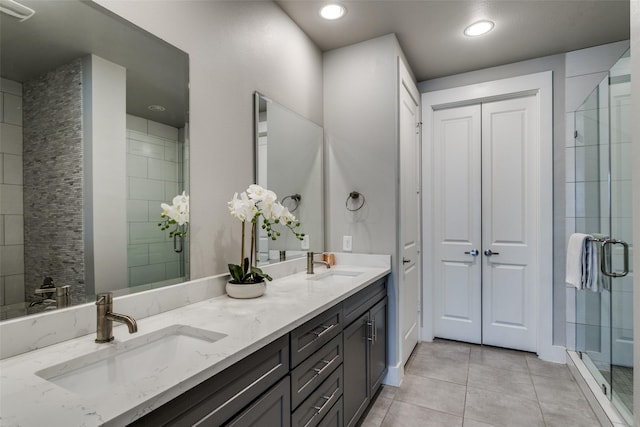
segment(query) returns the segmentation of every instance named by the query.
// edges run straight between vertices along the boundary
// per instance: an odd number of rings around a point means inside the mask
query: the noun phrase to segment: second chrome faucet
[[[328,269],[332,267],[331,266],[329,262],[325,261],[315,261],[314,259],[314,255],[316,255],[312,252],[307,252],[307,274],[314,274],[314,264],[317,264],[316,263],[325,265]]]
[[[133,317],[113,312],[113,295],[110,293],[101,293],[96,296],[97,318],[96,343],[104,343],[112,341],[114,339],[112,329],[113,320],[119,322],[126,324],[130,333],[137,333],[137,325],[136,321]]]

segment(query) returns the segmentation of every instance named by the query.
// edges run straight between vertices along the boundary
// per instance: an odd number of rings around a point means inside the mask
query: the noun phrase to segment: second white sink
[[[315,281],[319,281],[331,283],[340,283],[351,282],[353,278],[363,273],[362,271],[343,270],[333,269],[329,269],[324,272],[308,276],[307,280]]]
[[[183,325],[174,325],[122,342],[105,344],[105,348],[71,360],[37,371],[36,375],[79,395],[91,397],[109,393],[114,387],[125,386],[150,380],[165,379],[169,381],[179,380],[180,373],[184,372],[186,367],[203,358],[211,344],[225,337],[227,335],[215,332]]]

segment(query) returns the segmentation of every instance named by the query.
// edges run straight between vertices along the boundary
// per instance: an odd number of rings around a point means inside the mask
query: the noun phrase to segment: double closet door
[[[536,352],[536,287],[538,283],[538,244],[539,179],[537,102],[535,95],[434,111],[433,135],[434,223],[434,333],[437,337]]]

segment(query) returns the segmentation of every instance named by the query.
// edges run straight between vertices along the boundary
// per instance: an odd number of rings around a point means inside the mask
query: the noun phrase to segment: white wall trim
[[[433,159],[432,148],[433,111],[444,108],[512,98],[527,95],[535,95],[537,100],[540,133],[539,138],[538,181],[539,185],[538,206],[550,208],[540,212],[538,219],[538,257],[540,264],[540,280],[537,292],[536,310],[537,314],[537,353],[541,359],[564,363],[566,354],[563,347],[553,345],[553,209],[553,175],[547,172],[553,170],[553,71],[537,73],[426,93],[422,94],[422,111],[424,124],[422,162],[425,171],[430,171]],[[423,274],[423,316],[422,341],[429,341],[433,340],[433,296],[434,290],[432,279],[428,274]],[[429,172],[423,174],[423,232],[425,236],[433,235],[432,214],[432,178]],[[423,242],[423,260],[425,272],[433,271],[433,246],[430,239],[425,238]]]
[[[389,365],[387,373],[383,380],[383,384],[398,387],[400,386],[403,380],[404,376],[404,365],[402,360],[398,360],[397,364],[393,366]]]

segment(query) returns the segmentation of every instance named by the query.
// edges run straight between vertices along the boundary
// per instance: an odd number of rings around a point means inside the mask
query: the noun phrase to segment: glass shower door
[[[611,380],[612,398],[617,407],[628,415],[632,414],[633,404],[633,272],[629,270],[632,263],[633,249],[632,232],[631,133],[631,106],[630,57],[628,51],[611,69],[609,75],[609,86],[610,170],[611,237],[622,242],[609,247],[605,254],[611,262],[611,269],[616,277],[611,278]]]
[[[575,152],[576,168],[576,231],[593,235],[599,241],[598,246],[601,268],[598,291],[582,290],[576,291],[576,349],[581,352],[583,362],[601,386],[603,393],[611,400],[628,422],[632,425],[633,398],[633,272],[628,270],[632,264],[633,248],[632,236],[631,131],[630,58],[628,51],[611,69],[608,75],[592,93],[575,114],[576,144]]]

